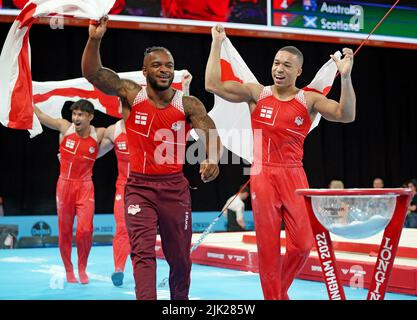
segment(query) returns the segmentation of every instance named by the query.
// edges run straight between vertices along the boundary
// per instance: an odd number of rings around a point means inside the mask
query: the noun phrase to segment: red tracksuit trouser
[[[58,179],[56,195],[58,219],[59,237],[59,248],[66,272],[73,272],[73,266],[71,260],[72,242],[74,218],[77,216],[76,236],[76,242],[78,257],[78,269],[82,271],[86,270],[88,258],[92,244],[94,207],[94,186],[92,181],[67,180],[63,178]]]
[[[131,255],[134,271],[136,298],[140,300],[153,300],[157,299],[156,286],[156,257],[155,248],[158,225],[161,238],[161,243],[164,255],[170,267],[169,280],[171,300],[187,300],[190,286],[191,259],[190,252],[192,232],[191,209],[191,201],[188,182],[182,172],[172,174],[156,175],[145,175],[131,172],[127,182],[125,192],[125,216],[131,247]]]
[[[116,225],[116,230],[113,241],[113,253],[114,259],[115,271],[124,271],[127,258],[131,251],[127,229],[125,219],[124,197],[125,191],[125,183],[116,183],[116,192],[114,202],[114,214]]]
[[[287,291],[300,270],[304,266],[314,242],[308,215],[303,197],[295,194],[295,190],[299,188],[308,188],[308,183],[302,166],[291,165],[283,166],[273,166],[263,165],[260,174],[251,176],[251,194],[257,242],[260,277],[264,298],[268,300],[283,299],[288,299]],[[286,256],[281,257],[280,235],[282,219],[285,223],[286,245]]]

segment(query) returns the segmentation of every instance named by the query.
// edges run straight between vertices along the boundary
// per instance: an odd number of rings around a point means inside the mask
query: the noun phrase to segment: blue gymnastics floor
[[[92,247],[87,271],[90,277],[89,285],[69,284],[64,281],[64,270],[58,248],[28,249],[0,250],[0,300],[125,300],[135,300],[134,283],[131,263],[129,258],[126,267],[124,285],[120,287],[113,287],[110,276],[113,271],[113,255],[111,246]],[[195,300],[259,300],[263,299],[258,274],[254,273],[212,267],[194,264],[192,268],[190,295],[190,299]],[[328,300],[324,283],[296,279],[289,291],[290,298],[294,300]],[[366,298],[366,290],[344,287],[348,299],[359,300]],[[168,264],[163,260],[157,260],[157,279],[158,283],[168,275]],[[416,296],[387,293],[386,300],[417,300]],[[158,299],[169,300],[169,287],[158,288]],[[73,262],[76,267],[76,251],[73,247]]]

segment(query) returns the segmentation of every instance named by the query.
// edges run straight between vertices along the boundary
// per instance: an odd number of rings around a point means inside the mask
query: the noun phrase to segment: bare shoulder
[[[115,129],[115,124],[109,126],[105,129],[104,138],[107,138],[111,140],[112,142],[113,140]]]
[[[62,124],[63,128],[64,126],[67,130],[72,124],[73,123],[67,120],[62,118],[63,119],[57,119]]]
[[[136,82],[130,79],[126,79],[122,78],[121,80],[123,85],[126,88],[130,90],[137,90],[138,93],[142,88],[143,87]]]
[[[120,95],[120,96],[122,100],[122,104],[126,107],[128,106],[130,107],[133,103],[138,94],[142,89],[142,86],[135,82],[135,81],[128,79],[121,79],[122,87],[121,91],[124,93]]]
[[[244,84],[252,91],[252,93],[258,97],[262,92],[264,88],[265,87],[261,84],[257,83],[246,83],[248,84]]]
[[[57,119],[57,120],[59,123],[59,128],[60,134],[65,135],[65,134],[68,130],[70,127],[72,123],[65,119]]]
[[[187,116],[199,114],[206,114],[206,110],[203,104],[199,99],[194,96],[183,96],[182,99],[184,111]]]
[[[103,139],[105,135],[106,131],[106,128],[100,127],[99,128],[95,128],[97,137],[97,142],[100,143]]]
[[[96,133],[97,134],[104,135],[104,134],[106,130],[106,128],[102,127],[97,127],[96,129],[95,127]]]
[[[316,102],[326,98],[323,94],[313,91],[304,91],[304,94],[306,101],[308,107],[315,107],[313,106],[317,103]]]
[[[182,98],[183,104],[192,105],[202,104],[202,103],[197,97],[190,95],[187,96],[185,95],[184,94]]]

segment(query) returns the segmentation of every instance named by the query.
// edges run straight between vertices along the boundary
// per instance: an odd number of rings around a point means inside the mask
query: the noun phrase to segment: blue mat
[[[127,262],[123,286],[119,287],[113,286],[110,276],[114,272],[112,247],[108,246],[92,247],[87,270],[91,282],[87,285],[66,283],[64,270],[58,248],[28,249],[0,250],[0,300],[29,300],[135,300],[134,283],[130,258]],[[190,299],[195,300],[259,300],[263,299],[258,273],[253,273],[212,267],[194,264],[192,268],[190,295]],[[328,300],[327,293],[323,283],[296,279],[289,291],[290,298],[296,300]],[[356,300],[365,299],[367,294],[367,290],[345,287],[347,298]],[[157,284],[168,275],[168,266],[165,260],[157,260]],[[386,300],[417,300],[416,296],[387,293]],[[165,300],[169,299],[169,287],[158,288],[158,299]],[[72,258],[74,266],[77,266],[76,249],[73,248]]]

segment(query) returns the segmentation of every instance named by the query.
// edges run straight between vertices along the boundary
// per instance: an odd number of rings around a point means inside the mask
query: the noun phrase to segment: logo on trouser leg
[[[128,214],[133,215],[135,215],[141,211],[141,209],[139,205],[129,205],[128,210]]]
[[[187,230],[188,229],[189,219],[189,212],[185,212],[185,223],[184,230]]]

